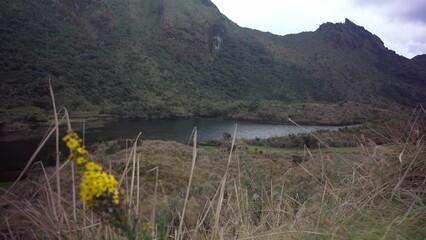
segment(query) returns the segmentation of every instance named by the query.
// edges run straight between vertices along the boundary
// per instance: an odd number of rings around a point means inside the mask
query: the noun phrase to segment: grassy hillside
[[[369,109],[398,108],[402,106],[412,106],[426,101],[426,74],[423,69],[424,61],[421,57],[408,60],[385,48],[379,38],[348,20],[343,23],[324,23],[317,31],[283,36],[279,36],[239,27],[223,15],[209,0],[171,1],[137,0],[58,0],[5,0],[0,3],[0,49],[2,53],[0,61],[0,103],[3,109],[14,109],[20,107],[35,107],[41,109],[50,109],[47,84],[50,75],[60,105],[97,114],[101,113],[146,118],[160,118],[202,116],[219,116],[230,117],[241,116],[243,111],[250,118],[282,121],[294,113],[276,112],[272,106],[303,112],[298,106],[314,106],[319,103],[332,106],[356,102],[361,105],[354,112],[364,111],[365,105]],[[311,107],[318,115],[322,111]],[[265,111],[270,113],[268,118],[263,115]],[[371,115],[367,118],[375,118],[381,115]],[[239,103],[241,108],[235,108]]]

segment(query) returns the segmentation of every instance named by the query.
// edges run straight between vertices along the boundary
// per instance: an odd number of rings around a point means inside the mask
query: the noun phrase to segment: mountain
[[[282,121],[292,116],[299,120],[311,113],[312,119],[305,120],[322,123],[362,121],[369,117],[382,116],[384,109],[414,106],[419,103],[426,103],[426,86],[425,55],[407,59],[386,48],[378,37],[347,19],[342,23],[323,23],[316,31],[280,36],[241,27],[231,21],[209,0],[2,0],[0,4],[0,103],[3,109],[10,110],[28,107],[52,110],[48,90],[48,78],[50,77],[59,103],[71,109],[145,118],[165,118],[198,116],[246,118],[264,120]],[[328,116],[327,112],[333,112],[334,116]]]

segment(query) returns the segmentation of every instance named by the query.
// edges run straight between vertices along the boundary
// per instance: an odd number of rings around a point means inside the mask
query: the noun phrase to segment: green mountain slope
[[[228,19],[208,0],[2,0],[0,4],[0,69],[1,75],[0,102],[4,110],[25,106],[33,106],[45,109],[51,109],[47,84],[50,75],[59,103],[73,109],[140,117],[226,116],[258,119],[281,120],[298,111],[288,106],[325,106],[315,108],[321,111],[339,106],[357,106],[358,110],[368,107],[368,111],[390,105],[411,106],[426,102],[426,77],[424,57],[420,56],[409,60],[385,48],[380,39],[363,28],[347,20],[343,23],[325,23],[313,32],[280,36],[240,27]]]

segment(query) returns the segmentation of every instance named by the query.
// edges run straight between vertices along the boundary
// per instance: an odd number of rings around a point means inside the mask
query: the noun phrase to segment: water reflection
[[[142,139],[152,139],[169,140],[187,143],[194,127],[197,127],[199,141],[210,139],[218,139],[222,138],[224,132],[233,133],[235,123],[238,123],[237,138],[266,138],[274,136],[283,136],[305,132],[302,128],[292,125],[269,124],[248,122],[244,121],[234,121],[218,119],[188,119],[166,120],[130,120],[127,119],[109,122],[92,122],[86,125],[91,127],[86,130],[85,137],[86,145],[90,145],[96,142],[113,140],[121,138],[133,139],[137,136],[139,132],[142,132]],[[40,142],[47,128],[46,127],[30,135],[26,134],[17,134],[0,137],[0,171],[10,169],[22,168],[31,156]],[[54,135],[41,153],[37,160],[41,160],[47,156],[54,148]],[[337,130],[338,126],[304,126],[305,130],[312,131],[320,129]],[[82,130],[82,124],[73,124],[74,129],[81,134]],[[65,125],[61,129],[61,135],[65,134],[66,130]]]

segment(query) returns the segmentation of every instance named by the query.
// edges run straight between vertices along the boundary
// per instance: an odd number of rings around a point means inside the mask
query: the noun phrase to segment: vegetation
[[[127,223],[136,234],[126,236],[142,238],[144,233],[155,239],[219,239],[296,239],[333,238],[356,239],[423,239],[426,235],[425,180],[426,153],[424,147],[425,121],[426,111],[420,106],[408,121],[399,128],[392,128],[392,132],[378,132],[381,138],[387,140],[386,144],[377,145],[372,138],[367,138],[355,130],[354,134],[360,134],[358,147],[337,152],[327,146],[320,135],[311,135],[320,147],[316,150],[305,145],[304,149],[292,151],[270,151],[264,147],[254,151],[242,141],[235,140],[235,134],[224,134],[223,141],[232,145],[225,151],[207,151],[197,147],[197,132],[194,130],[193,147],[174,142],[135,140],[129,149],[122,141],[104,142],[91,151],[93,158],[113,175],[121,177],[122,186],[127,190],[123,195],[123,223]],[[1,196],[0,232],[4,238],[66,238],[70,239],[123,238],[122,232],[104,215],[95,210],[102,205],[91,205],[97,214],[91,214],[76,197],[75,186],[79,176],[69,178],[75,174],[70,161],[63,161],[58,168],[45,167],[41,164],[32,168],[29,178],[14,185]],[[87,156],[86,150],[72,144],[68,136],[68,145],[77,151],[72,156],[78,165],[80,156]],[[59,186],[55,184],[54,176],[60,176]],[[164,203],[159,211],[158,203]]]
[[[1,78],[0,99],[2,117],[0,125],[3,130],[32,128],[16,121],[34,122],[46,120],[53,106],[54,122],[18,180],[12,184],[0,183],[0,238],[11,239],[185,239],[318,239],[340,238],[347,239],[424,239],[426,235],[426,191],[425,110],[420,104],[407,121],[399,119],[405,108],[426,101],[424,58],[406,59],[385,48],[378,37],[349,21],[337,24],[326,23],[314,32],[280,36],[241,28],[223,16],[209,0],[166,1],[152,0],[5,0],[0,3],[0,64]],[[223,117],[261,121],[297,121],[302,123],[346,124],[369,122],[374,125],[374,130],[362,128],[344,130],[335,134],[324,132],[268,139],[238,140],[235,133],[224,133],[223,140],[198,146],[196,128],[193,133],[192,147],[174,142],[133,140],[130,147],[122,141],[105,142],[87,149],[74,132],[69,132],[64,139],[72,154],[66,158],[59,151],[59,125],[65,121],[71,131],[71,122],[66,108],[57,109],[44,85],[49,76],[58,92],[58,103],[80,111],[84,115],[105,114],[138,118]],[[32,163],[39,151],[55,132],[56,138],[55,167],[44,166],[42,162]],[[77,192],[77,182],[82,182]],[[393,119],[385,122],[377,119]]]
[[[426,102],[423,58],[406,59],[385,48],[377,37],[348,20],[344,23],[322,25],[317,31],[283,36],[279,36],[241,28],[229,20],[208,0],[169,1],[145,0],[104,0],[100,1],[88,0],[44,0],[5,0],[0,3],[0,48],[2,55],[0,62],[1,81],[0,100],[2,110],[17,114],[22,105],[37,113],[41,108],[46,116],[51,106],[46,89],[48,76],[52,79],[52,83],[58,94],[58,102],[74,110],[86,111],[94,115],[103,114],[143,118],[175,118],[199,116],[241,118],[257,120],[286,121],[288,117],[312,123],[353,123],[381,117],[386,118],[390,112],[400,112],[402,108]],[[322,111],[331,112],[325,116]]]

